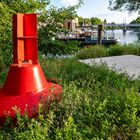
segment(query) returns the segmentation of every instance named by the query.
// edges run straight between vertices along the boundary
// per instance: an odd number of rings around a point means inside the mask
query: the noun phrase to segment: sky
[[[83,17],[86,18],[97,17],[101,19],[102,20],[106,19],[108,23],[112,22],[119,23],[125,23],[123,22],[129,23],[133,20],[137,18],[138,16],[138,14],[136,13],[132,13],[134,14],[129,15],[127,11],[125,12],[114,11],[110,11],[108,8],[109,4],[108,0],[84,0],[84,5],[81,6],[77,11],[78,15]],[[62,7],[62,6],[66,7],[70,5],[74,5],[78,3],[78,0],[52,0],[51,3],[52,4],[58,7]]]

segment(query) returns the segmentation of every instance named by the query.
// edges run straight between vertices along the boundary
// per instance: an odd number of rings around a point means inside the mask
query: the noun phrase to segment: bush
[[[1,53],[0,51],[2,58],[3,56],[3,62],[5,66],[5,68],[9,67],[12,62],[12,57],[13,59],[12,55],[12,51],[13,53],[12,48],[12,44],[5,44],[5,46],[1,48]]]
[[[131,44],[127,45],[125,51],[124,49],[124,54],[131,54],[136,55],[140,55],[140,44],[139,43],[137,44]],[[125,47],[125,46],[124,45],[124,47]]]
[[[107,56],[111,56],[126,55],[130,54],[135,55],[140,55],[140,45],[138,44],[131,44],[127,45],[115,45],[111,46],[108,48],[107,48],[103,46],[94,46],[80,50],[76,55],[78,59],[82,59],[97,58]]]
[[[109,50],[109,56],[125,55],[131,54],[136,55],[140,55],[140,48],[139,44],[128,44],[130,45],[125,45],[121,46],[119,45],[111,46]]]
[[[64,42],[59,40],[45,39],[47,40],[42,40],[40,44],[39,45],[39,49],[42,53],[46,55],[50,54],[55,55],[63,55],[72,54],[78,51],[79,50],[79,46],[80,46],[79,42],[75,41],[71,41],[67,43]]]
[[[94,46],[92,47],[85,48],[81,50],[77,53],[76,57],[80,59],[94,58],[108,56],[107,49],[104,47],[98,46]]]
[[[140,85],[140,81],[133,81],[126,73],[118,74],[113,71],[109,70],[105,65],[100,66],[94,65],[90,67],[83,64],[74,59],[51,59],[47,60],[43,58],[40,52],[39,58],[45,74],[48,80],[61,84],[63,88],[62,100],[58,103],[57,101],[52,103],[50,112],[46,111],[44,114],[40,109],[40,113],[38,117],[34,119],[30,119],[26,116],[20,116],[20,114],[17,114],[18,122],[18,126],[13,128],[10,121],[11,127],[8,127],[8,123],[4,128],[0,128],[0,139],[14,139],[12,140],[21,139],[30,139],[34,140],[39,139],[45,140],[70,139],[112,139],[139,139],[140,135],[140,98],[139,93]],[[0,76],[4,79],[0,82],[4,81],[6,75],[6,71],[2,71]]]
[[[5,66],[4,61],[2,49],[0,47],[0,73],[2,71]]]
[[[140,123],[138,115],[140,103],[140,99],[138,94],[134,92],[129,92],[125,91],[124,93],[120,92],[115,92],[115,91],[110,94],[106,92],[101,93],[97,91],[96,91],[93,97],[92,93],[85,93],[80,101],[80,102],[75,115],[75,119],[78,125],[79,130],[82,134],[83,138],[92,139],[136,139],[140,136],[139,129],[139,123]]]
[[[109,51],[109,56],[114,56],[123,55],[124,54],[124,50],[127,48],[119,45],[114,45],[116,46],[112,46],[107,50],[109,50],[108,53]]]
[[[4,45],[6,46],[1,47],[0,50],[0,88],[2,86],[5,80],[6,74],[7,76],[8,70],[9,69],[11,62],[12,64],[12,46],[7,44]]]
[[[39,49],[43,54],[48,55],[48,54],[55,55],[65,55],[74,53],[79,50],[80,43],[77,41],[71,41],[66,43],[58,39],[53,39],[54,35],[55,36],[56,32],[55,33],[55,34],[52,33],[51,35],[51,30],[48,34],[48,29],[46,32],[46,28],[49,28],[47,27],[41,27],[38,32],[39,34],[38,45],[39,43]]]
[[[90,67],[80,63],[75,60],[71,59],[61,60],[63,59],[51,60],[46,60],[42,59],[41,63],[45,72],[46,76],[50,76],[47,78],[52,78],[57,79],[61,83],[63,87],[63,93],[61,102],[52,102],[50,113],[47,110],[45,114],[40,111],[39,117],[35,119],[30,119],[26,116],[22,117],[18,114],[18,126],[13,128],[6,127],[0,129],[0,139],[22,139],[34,139],[32,140],[40,139],[55,140],[62,139],[66,139],[68,140],[73,139],[77,140],[82,139],[133,139],[139,139],[140,135],[140,114],[140,97],[138,91],[139,87],[137,86],[135,81],[132,81],[130,77],[126,74],[118,74],[113,71],[109,70],[105,65],[101,66],[96,66]]]
[[[140,109],[140,99],[138,91],[139,87],[136,83],[139,83],[139,81],[136,82],[131,80],[131,79],[128,75],[124,73],[122,74],[118,74],[113,71],[109,70],[105,65],[99,66],[94,65],[92,68],[90,67],[75,61],[76,60],[51,60],[46,62],[45,61],[47,68],[46,75],[52,75],[62,83],[64,92],[61,106],[58,110],[60,111],[59,113],[64,115],[57,117],[59,118],[63,117],[68,119],[70,117],[72,122],[71,123],[71,127],[66,127],[65,129],[61,128],[57,128],[57,132],[56,135],[62,137],[66,138],[66,134],[64,130],[68,128],[74,135],[73,135],[73,139],[132,139],[138,139],[140,136],[139,130],[140,128],[139,107]],[[68,134],[68,139],[72,139],[72,137]],[[53,65],[54,69],[53,70],[51,66]]]

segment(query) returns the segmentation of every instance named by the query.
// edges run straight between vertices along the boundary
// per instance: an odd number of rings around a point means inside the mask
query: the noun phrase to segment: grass
[[[83,49],[76,54],[76,57],[80,59],[94,58],[99,57],[103,57],[108,56],[108,53],[106,48],[102,46],[103,47],[99,46],[91,46],[87,48],[85,48]]]
[[[76,57],[79,59],[97,58],[98,56],[98,58],[101,57],[111,56],[124,55],[132,54],[133,55],[138,55],[139,57],[140,53],[140,44],[138,43],[139,44],[134,44],[124,45],[120,46],[122,45],[109,46],[111,47],[107,48],[103,46],[91,46],[87,48],[83,49],[77,53]]]
[[[50,112],[46,111],[45,114],[40,111],[39,117],[35,119],[30,119],[26,116],[20,116],[20,114],[17,114],[18,122],[18,126],[9,128],[9,127],[0,128],[0,139],[16,140],[20,139],[22,140],[26,139],[39,140],[37,139],[46,140],[86,140],[91,139],[95,140],[108,139],[112,140],[121,139],[139,139],[140,135],[140,103],[139,88],[140,88],[138,80],[133,81],[126,73],[118,74],[113,71],[109,70],[105,65],[99,66],[95,65],[91,67],[82,64],[74,59],[53,59],[45,60],[40,57],[40,61],[43,68],[45,74],[48,80],[61,84],[63,88],[62,100],[58,103],[57,101],[52,103]],[[4,74],[3,81],[4,81],[5,76]]]
[[[63,104],[63,112],[64,110],[63,118],[66,114],[67,123],[71,120],[71,128],[61,128],[61,134],[61,138],[68,139],[114,139],[118,138],[123,139],[133,139],[139,138],[140,134],[139,133],[139,113],[140,99],[138,91],[139,89],[139,81],[132,81],[130,77],[126,73],[118,74],[114,72],[109,70],[105,65],[101,66],[96,66],[96,65],[92,68],[79,63],[74,60],[54,60],[56,61],[50,60],[52,61],[45,62],[48,66],[46,74],[55,76],[54,78],[58,79],[63,86],[64,90],[63,99],[61,103]],[[65,135],[64,129],[71,129],[67,130],[69,134]],[[53,66],[53,71],[49,69],[49,65]],[[60,106],[60,113],[62,108]]]
[[[120,46],[116,45],[109,48],[99,47],[100,46],[86,48],[82,50],[77,54],[76,58],[70,59],[46,59],[39,55],[40,62],[46,77],[48,81],[61,84],[63,88],[63,93],[61,102],[56,101],[51,104],[51,109],[49,112],[46,107],[46,113],[42,112],[42,108],[40,106],[40,112],[38,118],[29,119],[27,115],[21,117],[19,112],[17,115],[18,123],[17,127],[13,127],[9,117],[7,118],[7,122],[4,128],[0,128],[0,140],[39,140],[37,139],[46,140],[86,140],[90,139],[95,140],[106,140],[129,139],[140,139],[140,98],[139,94],[140,88],[140,80],[133,80],[133,78],[128,76],[127,73],[123,73],[119,74],[114,71],[108,69],[108,67],[104,64],[100,66],[94,64],[93,67],[90,67],[77,61],[77,58],[80,59],[100,57],[109,56],[119,55],[130,54],[140,55],[140,49],[139,45],[130,45]],[[4,83],[7,73],[7,67],[4,67],[4,69],[1,69],[0,76],[0,86]]]

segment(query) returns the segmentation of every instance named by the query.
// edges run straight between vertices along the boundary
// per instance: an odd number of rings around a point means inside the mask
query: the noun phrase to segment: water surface
[[[133,30],[128,30],[125,32],[122,31],[124,30],[115,30],[111,31],[113,30],[108,30],[107,32],[106,30],[106,35],[109,36],[113,36],[119,39],[120,40],[119,44],[128,44],[137,42],[139,39],[139,33],[137,32],[131,31]]]

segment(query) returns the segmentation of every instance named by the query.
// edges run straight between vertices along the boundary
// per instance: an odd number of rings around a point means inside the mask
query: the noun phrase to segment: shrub
[[[95,46],[91,47],[85,48],[81,50],[77,53],[76,57],[80,59],[92,58],[103,57],[108,55],[107,50],[105,47],[98,46]]]
[[[139,139],[140,135],[140,97],[138,92],[140,83],[139,81],[132,81],[130,77],[126,73],[118,74],[113,71],[109,70],[105,65],[100,66],[94,65],[91,67],[85,65],[78,62],[74,59],[56,59],[46,60],[40,56],[40,61],[44,71],[48,79],[52,78],[57,80],[63,86],[63,90],[62,99],[60,102],[56,101],[51,104],[51,110],[44,113],[43,114],[41,109],[38,117],[34,119],[29,119],[26,115],[23,117],[17,114],[18,122],[18,127],[10,127],[0,128],[0,139],[22,139],[34,139],[32,140],[41,139],[53,140],[62,139],[73,139],[77,140],[81,139]]]
[[[79,106],[77,106],[76,114],[74,115],[75,119],[75,120],[78,125],[79,130],[82,135],[83,138],[92,139],[136,139],[140,136],[139,129],[139,125],[140,121],[138,115],[140,103],[140,99],[138,94],[132,91],[127,92],[127,91],[123,92],[119,92],[119,91],[110,93],[104,92],[103,93],[96,90],[95,93],[84,93],[85,95],[82,94],[79,103],[80,101]]]
[[[13,53],[12,48],[12,44],[5,44],[5,46],[1,48],[1,53],[0,51],[2,58],[3,56],[3,62],[5,66],[5,68],[9,67],[12,62],[12,57],[13,59],[12,55],[12,51]]]
[[[46,31],[46,28],[49,29],[47,26],[45,27],[43,27],[39,28],[39,32],[38,30],[39,36],[38,42],[39,46],[39,49],[43,54],[48,55],[48,54],[55,55],[64,55],[71,54],[79,50],[80,43],[78,41],[74,41],[66,42],[66,43],[63,41],[56,38],[57,39],[53,39],[54,36],[56,36],[56,30],[54,35],[50,30],[50,32]]]
[[[124,50],[127,48],[119,45],[114,45],[116,46],[112,46],[108,49],[109,55],[110,56],[114,56],[123,55],[124,54]]]
[[[140,137],[139,128],[140,130],[140,120],[139,116],[140,100],[139,93],[136,91],[140,88],[136,84],[136,82],[131,80],[131,79],[128,75],[124,73],[122,74],[118,74],[113,71],[109,70],[105,65],[100,66],[94,65],[92,68],[70,59],[68,60],[52,60],[46,62],[47,66],[46,69],[48,70],[46,74],[50,73],[55,76],[55,78],[60,80],[63,86],[63,94],[62,101],[59,105],[57,112],[63,119],[60,121],[62,126],[63,122],[67,122],[70,118],[71,122],[71,127],[59,127],[54,130],[57,130],[55,134],[61,138],[65,138],[72,139],[71,134],[73,132],[73,138],[82,139],[136,139]],[[66,133],[65,129],[68,130],[69,134],[65,135]],[[49,65],[54,65],[54,70]],[[59,65],[59,67],[55,66]]]
[[[0,71],[2,71],[2,70],[5,66],[4,61],[2,49],[0,47]]]
[[[130,44],[128,45],[124,45],[120,46],[120,45],[111,46],[108,51],[109,52],[109,56],[126,55],[131,54],[136,55],[140,55],[140,50],[139,52],[140,48],[139,44]]]
[[[131,44],[127,45],[125,51],[124,49],[124,54],[131,54],[136,55],[140,55],[140,44],[138,43],[136,44]]]
[[[91,91],[90,88],[84,87],[87,89],[82,91],[82,88],[78,88],[75,84],[75,82],[69,82],[69,84],[63,82],[63,96],[61,102],[54,102],[51,106],[51,110],[49,113],[48,110],[45,114],[40,111],[39,117],[35,119],[29,119],[26,115],[23,117],[17,114],[18,122],[18,126],[13,128],[4,127],[0,129],[0,138],[3,139],[15,139],[13,140],[19,139],[23,140],[24,139],[40,139],[45,140],[70,139],[138,139],[140,136],[140,131],[139,133],[140,125],[139,113],[140,111],[140,98],[138,94],[135,90],[131,88],[125,91],[109,89],[107,90],[105,86],[102,87],[103,91],[99,89],[99,83],[94,86],[95,82],[91,85],[95,87],[95,89]]]
[[[58,40],[46,39],[42,40],[41,41],[39,44],[39,49],[42,53],[46,55],[50,54],[55,55],[63,55],[72,54],[78,51],[79,49],[79,44],[80,46],[79,42],[75,41],[71,41],[66,43],[62,41]]]
[[[79,51],[76,55],[76,56],[78,59],[82,59],[97,58],[107,56],[111,56],[126,55],[130,54],[135,55],[140,55],[140,45],[138,44],[130,44],[128,45],[115,45],[111,46],[108,48],[107,48],[104,46],[94,46],[87,48],[85,48]]]

